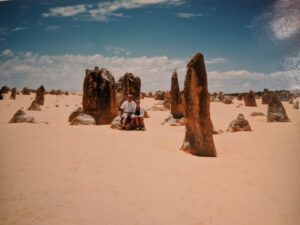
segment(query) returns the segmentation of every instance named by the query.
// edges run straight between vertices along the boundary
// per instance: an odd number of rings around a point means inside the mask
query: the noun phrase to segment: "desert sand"
[[[145,120],[147,131],[123,131],[111,129],[109,125],[93,126],[69,126],[68,115],[81,104],[82,97],[78,95],[61,96],[45,95],[45,104],[40,112],[24,110],[30,115],[34,116],[41,124],[9,124],[8,122],[15,112],[22,107],[27,110],[35,94],[29,96],[17,95],[17,100],[10,100],[7,93],[5,99],[0,102],[0,225],[165,225],[299,225],[300,216],[300,110],[294,110],[290,104],[283,102],[291,121],[286,123],[267,123],[264,116],[251,117],[250,113],[254,111],[267,113],[267,105],[261,105],[261,99],[257,101],[258,107],[235,107],[243,101],[234,100],[234,104],[227,105],[219,102],[211,102],[211,117],[215,129],[225,131],[229,123],[241,112],[249,122],[253,131],[249,132],[224,133],[213,136],[218,158],[195,157],[179,150],[184,139],[185,127],[173,127],[161,124],[168,115],[169,111],[149,111],[150,118]],[[141,104],[145,109],[149,108],[158,101],[146,97]]]

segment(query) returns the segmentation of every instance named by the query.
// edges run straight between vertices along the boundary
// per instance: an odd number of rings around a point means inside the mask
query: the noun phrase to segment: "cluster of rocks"
[[[119,78],[118,82],[116,82],[111,72],[104,68],[99,69],[98,67],[95,67],[93,71],[88,69],[87,68],[84,80],[83,87],[82,108],[78,108],[72,112],[69,118],[69,122],[73,125],[78,125],[82,124],[87,125],[94,124],[99,125],[112,123],[116,117],[120,117],[118,115],[119,108],[122,103],[126,98],[129,93],[133,96],[133,100],[139,100],[141,95],[141,82],[139,77],[135,77],[132,73],[127,73],[123,76]],[[94,119],[95,123],[93,121],[90,116]]]

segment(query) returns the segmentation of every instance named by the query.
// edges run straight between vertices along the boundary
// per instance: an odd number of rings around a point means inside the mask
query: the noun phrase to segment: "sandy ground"
[[[211,115],[215,128],[225,130],[230,122],[241,112],[251,124],[253,132],[224,133],[213,136],[218,154],[218,158],[204,158],[192,156],[179,150],[183,140],[185,127],[161,126],[162,121],[168,116],[168,112],[149,111],[151,118],[145,120],[148,131],[126,131],[112,130],[108,125],[100,126],[69,126],[67,121],[70,113],[81,104],[81,96],[58,97],[47,95],[45,105],[42,112],[27,112],[39,121],[46,121],[50,124],[8,124],[9,119],[20,108],[29,106],[34,95],[26,96],[18,95],[16,100],[10,100],[7,95],[5,100],[0,101],[0,225],[171,225],[299,225],[300,218],[300,111],[292,109],[292,105],[284,103],[292,123],[266,123],[266,117],[250,117],[250,113],[254,111],[266,112],[267,106],[261,104],[257,107],[245,107],[237,108],[237,100],[231,106],[220,103],[211,103]],[[145,99],[141,104],[148,109],[156,102],[152,99]]]

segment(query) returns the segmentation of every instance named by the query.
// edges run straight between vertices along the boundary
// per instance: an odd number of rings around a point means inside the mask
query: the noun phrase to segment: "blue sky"
[[[182,85],[184,79],[186,62],[199,50],[205,56],[209,79],[210,91],[236,91],[259,90],[265,87],[272,89],[299,87],[300,27],[300,3],[296,0],[218,0],[120,0],[100,1],[16,0],[0,1],[0,84],[21,87],[25,85],[35,87],[42,83],[49,88],[62,88],[76,91],[81,89],[85,68],[90,68],[95,66],[104,67],[112,71],[116,79],[126,72],[132,72],[142,78],[142,87],[145,91],[162,89],[167,90],[170,85],[170,75],[177,68]]]

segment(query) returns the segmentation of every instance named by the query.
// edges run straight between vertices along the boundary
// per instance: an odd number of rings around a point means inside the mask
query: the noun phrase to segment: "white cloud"
[[[117,56],[111,57],[106,57],[102,55],[73,55],[69,54],[63,55],[39,55],[31,52],[25,53],[15,53],[15,58],[9,58],[0,64],[0,83],[11,86],[16,86],[20,88],[26,86],[34,88],[43,83],[48,89],[57,88],[68,90],[81,90],[86,68],[93,68],[97,66],[106,68],[111,71],[116,80],[127,72],[132,72],[133,74],[141,77],[143,91],[168,90],[170,87],[170,82],[172,73],[176,68],[179,76],[180,87],[182,90],[185,76],[187,60],[183,59],[169,58],[165,56],[141,57],[137,57],[133,58]],[[251,90],[262,90],[263,88],[276,89],[300,88],[300,69],[289,67],[289,71],[280,71],[269,74],[253,72],[245,70],[237,70],[221,72],[219,71],[208,71],[209,91],[239,92]]]
[[[270,27],[273,33],[275,38],[279,40],[283,40],[294,36],[300,33],[300,7],[299,0],[277,0],[275,3],[274,8],[272,13],[272,17],[270,23]]]
[[[215,59],[207,60],[204,62],[207,64],[218,64],[227,63],[227,60],[224,58],[213,58]]]
[[[176,16],[182,18],[188,19],[196,17],[201,17],[205,15],[198,13],[177,13]]]
[[[16,28],[12,29],[12,32],[16,32],[29,29],[28,27],[24,27],[18,26],[19,27],[14,27]]]
[[[5,57],[12,57],[14,55],[13,51],[9,49],[6,49],[2,51],[1,55]]]
[[[46,27],[45,30],[48,31],[55,30],[59,29],[59,26],[55,25],[50,25]]]
[[[105,49],[106,51],[111,53],[115,55],[120,55],[125,54],[126,56],[130,55],[131,52],[121,47],[119,47],[111,45],[107,45],[106,47],[105,45]]]
[[[123,10],[127,10],[145,7],[146,6],[159,5],[174,6],[178,6],[183,4],[186,0],[117,0],[113,1],[101,1],[97,4],[90,5],[84,4],[76,5],[72,6],[58,7],[52,8],[46,13],[41,14],[44,17],[68,17],[77,15],[82,14],[90,20],[104,22],[108,21],[113,18],[124,17],[127,16],[122,13],[118,11]]]
[[[79,4],[81,5],[67,6],[63,7],[59,7],[51,8],[48,13],[43,13],[42,16],[45,17],[67,17],[74,16],[81,13],[85,12],[87,10],[87,6],[84,4]]]

